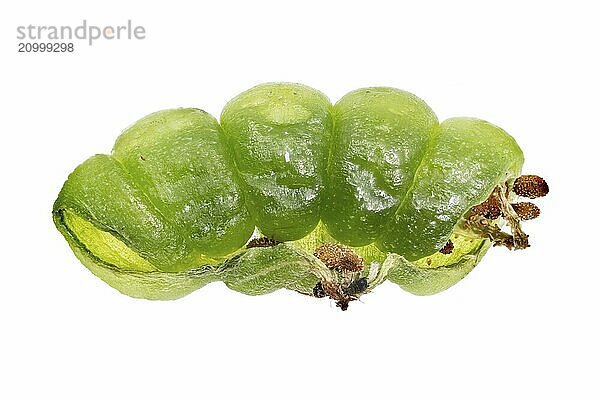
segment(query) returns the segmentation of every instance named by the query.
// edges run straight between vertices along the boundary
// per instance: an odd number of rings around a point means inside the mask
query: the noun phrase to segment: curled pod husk
[[[95,155],[76,168],[65,183],[53,207],[54,222],[82,263],[107,283],[129,296],[153,299],[175,299],[214,281],[223,281],[229,288],[255,296],[283,288],[311,294],[317,284],[337,282],[341,290],[328,294],[343,304],[387,279],[416,294],[432,294],[450,287],[473,269],[491,245],[491,236],[470,229],[464,222],[473,207],[485,201],[498,188],[519,176],[524,156],[513,138],[501,129],[482,120],[458,117],[439,123],[434,113],[423,101],[410,93],[390,88],[367,88],[350,92],[333,106],[324,94],[301,84],[276,83],[260,85],[235,97],[224,108],[220,121],[198,109],[172,109],[151,114],[126,129],[118,138],[110,155]],[[343,271],[324,264],[315,249],[326,243],[343,246],[356,254],[364,265]],[[267,236],[255,247],[245,246],[252,237]],[[501,218],[489,223],[497,230]]]

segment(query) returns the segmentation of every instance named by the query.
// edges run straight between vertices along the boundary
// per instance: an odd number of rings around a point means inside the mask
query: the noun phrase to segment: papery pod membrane
[[[99,229],[89,222],[73,214],[67,213],[57,217],[56,224],[65,237],[76,256],[92,273],[122,293],[134,297],[155,300],[170,300],[182,297],[214,281],[223,280],[231,289],[250,295],[265,294],[283,288],[309,293],[319,279],[313,272],[316,268],[325,268],[318,259],[291,245],[283,244],[274,247],[245,249],[237,252],[228,259],[200,266],[181,272],[167,272],[161,271],[135,253],[111,234]]]
[[[451,237],[455,247],[453,251],[449,256],[438,253],[413,262],[408,261],[403,257],[394,253],[389,254],[388,262],[392,263],[387,279],[397,284],[403,289],[415,295],[432,295],[448,289],[462,279],[475,268],[492,244],[488,240],[473,238],[454,233]]]
[[[79,216],[67,212],[56,214],[55,223],[63,234],[77,257],[92,273],[122,293],[134,297],[155,300],[170,300],[182,297],[214,281],[224,281],[229,288],[250,295],[262,295],[284,288],[308,294],[319,280],[321,271],[328,269],[309,250],[332,240],[321,224],[302,240],[269,247],[262,247],[240,250],[227,259],[193,268],[183,272],[162,272],[142,258],[111,234],[98,228]],[[371,265],[389,263],[390,267],[388,277],[409,292],[420,295],[433,294],[446,289],[456,283],[475,267],[489,246],[489,241],[468,238],[462,241],[455,237],[456,246],[452,255],[435,254],[429,265],[427,258],[412,264],[396,254],[385,255],[372,246],[352,248]],[[370,271],[366,268],[364,276]]]

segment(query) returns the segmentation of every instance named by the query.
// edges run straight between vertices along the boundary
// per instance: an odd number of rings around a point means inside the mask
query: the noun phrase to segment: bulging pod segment
[[[192,109],[178,109],[156,112],[143,118],[125,130],[117,140],[110,156],[96,156],[85,162],[69,177],[55,205],[55,214],[66,210],[88,219],[100,229],[110,232],[117,239],[159,269],[165,271],[184,271],[215,258],[225,256],[242,247],[252,234],[254,225],[245,207],[243,195],[234,180],[233,163],[221,142],[220,128],[216,119],[202,110]],[[83,232],[72,232],[76,237],[83,238]],[[106,248],[116,245],[106,243]]]
[[[415,173],[413,183],[376,242],[381,251],[398,253],[410,261],[433,254],[444,246],[458,222],[473,206],[482,202],[490,195],[496,186],[518,176],[524,159],[521,150],[513,138],[502,129],[483,120],[472,118],[452,118],[445,121],[436,129],[433,140]]]
[[[297,240],[303,237],[315,228],[320,219],[321,208],[328,206],[323,200],[327,161],[333,125],[330,102],[327,97],[318,91],[303,85],[284,83],[271,83],[257,86],[237,96],[226,105],[221,116],[221,123],[228,146],[234,158],[240,184],[245,195],[247,207],[261,233],[273,239],[281,241]]]
[[[363,246],[374,242],[381,234],[383,228],[390,219],[412,184],[415,173],[427,149],[432,133],[438,122],[434,113],[424,101],[412,94],[398,89],[382,87],[373,87],[352,91],[341,98],[334,106],[334,132],[327,175],[326,196],[327,207],[323,207],[322,217],[333,238],[353,246]]]

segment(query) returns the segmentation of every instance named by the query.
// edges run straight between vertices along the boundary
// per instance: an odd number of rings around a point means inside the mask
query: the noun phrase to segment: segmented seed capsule
[[[440,123],[432,109],[415,95],[395,88],[376,87],[353,90],[333,105],[323,93],[304,85],[285,83],[262,84],[237,96],[226,105],[219,120],[199,109],[171,109],[150,114],[123,131],[109,155],[95,155],[76,168],[65,183],[53,207],[53,220],[79,259],[99,277],[126,294],[138,297],[162,299],[179,297],[211,281],[222,280],[229,288],[251,294],[264,294],[284,287],[310,294],[320,278],[325,291],[343,307],[348,300],[329,278],[338,274],[354,279],[366,262],[384,264],[385,257],[401,256],[397,269],[390,268],[376,280],[390,280],[415,293],[434,293],[450,286],[471,270],[491,243],[510,243],[512,236],[501,232],[495,220],[502,212],[512,229],[518,222],[503,189],[501,208],[495,192],[519,175],[524,159],[516,140],[499,127],[477,118],[450,118]],[[448,252],[448,238],[458,235],[469,216],[484,219],[477,235],[454,241],[454,257],[431,257],[426,275],[417,270],[406,272],[439,251]],[[513,190],[518,194],[536,198],[549,192],[546,182],[537,176],[526,176],[516,179]],[[516,206],[515,212],[527,217],[535,215],[533,206]],[[516,249],[526,236],[515,228]],[[257,229],[267,238],[248,241]],[[330,269],[308,254],[314,252]],[[461,271],[447,276],[451,266]]]

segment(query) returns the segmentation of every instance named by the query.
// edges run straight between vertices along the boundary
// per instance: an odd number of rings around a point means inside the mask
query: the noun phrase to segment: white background
[[[592,1],[509,1],[281,2],[145,2],[137,4],[106,0],[89,5],[73,1],[24,1],[4,6],[1,15],[1,152],[0,399],[161,398],[291,398],[324,399],[364,398],[447,399],[598,399],[599,352],[598,305],[598,197],[599,21]],[[51,206],[69,172],[92,153],[107,153],[121,130],[140,117],[158,109],[185,106],[200,107],[217,116],[228,99],[257,83],[280,80],[302,82],[324,91],[334,102],[347,91],[367,85],[394,86],[413,92],[427,101],[441,119],[459,115],[478,116],[499,125],[516,137],[526,154],[525,172],[541,174],[549,180],[551,195],[539,201],[543,216],[524,225],[531,236],[532,248],[517,252],[494,248],[470,276],[443,294],[416,298],[388,282],[342,313],[326,300],[317,301],[288,291],[252,298],[229,290],[218,282],[175,302],[153,302],[128,298],[111,289],[81,266],[51,222]],[[84,18],[95,25],[119,25],[130,19],[146,28],[147,38],[141,41],[97,41],[92,47],[78,41],[72,54],[17,54],[17,25],[79,25]]]

